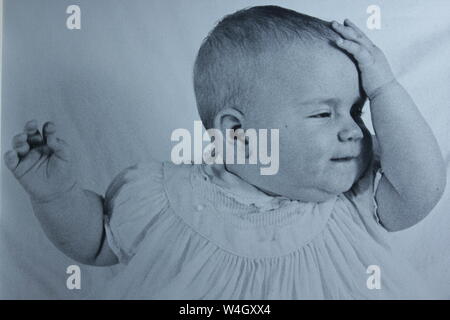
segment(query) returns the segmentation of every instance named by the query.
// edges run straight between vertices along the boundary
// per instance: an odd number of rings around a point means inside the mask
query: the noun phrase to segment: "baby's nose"
[[[362,130],[356,122],[352,121],[348,121],[344,127],[339,131],[338,135],[340,140],[343,141],[353,141],[362,139],[364,136]]]

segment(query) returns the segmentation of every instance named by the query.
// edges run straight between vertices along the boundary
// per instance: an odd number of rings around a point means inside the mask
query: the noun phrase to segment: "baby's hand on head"
[[[345,19],[344,24],[341,24],[335,21],[332,22],[332,28],[343,38],[336,39],[336,45],[351,54],[357,61],[360,72],[363,88],[370,101],[387,85],[395,81],[395,78],[392,72],[389,64],[385,56],[381,50],[373,44],[369,38],[353,23],[349,19]]]
[[[31,120],[26,123],[23,133],[18,134],[13,138],[12,143],[13,150],[8,151],[4,155],[4,159],[7,166],[32,199],[39,202],[51,200],[67,191],[74,186],[76,179],[74,167],[74,163],[71,150],[66,142],[56,136],[56,126],[51,122],[47,122],[43,125],[42,134],[39,131],[36,120]]]

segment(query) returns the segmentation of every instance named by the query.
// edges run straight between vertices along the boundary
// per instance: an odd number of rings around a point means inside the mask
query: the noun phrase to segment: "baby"
[[[35,120],[26,123],[25,132],[13,137],[13,150],[5,154],[5,163],[29,195],[36,216],[49,239],[65,254],[81,263],[99,266],[122,264],[117,276],[98,292],[106,298],[183,299],[307,299],[430,298],[433,294],[407,264],[390,250],[385,238],[388,231],[398,231],[412,226],[425,217],[438,202],[445,188],[445,165],[436,140],[408,93],[396,80],[384,55],[357,26],[348,20],[343,23],[325,21],[276,6],[260,6],[241,10],[222,19],[210,33],[199,50],[194,69],[194,86],[200,116],[206,128],[215,128],[224,133],[229,129],[279,129],[279,172],[274,175],[261,175],[259,164],[184,164],[162,163],[151,160],[123,170],[111,183],[104,197],[81,187],[78,182],[71,148],[58,134],[54,123],[46,122],[40,132]],[[374,142],[360,115],[366,99],[370,101],[371,115],[376,137]],[[246,157],[253,151],[245,137],[238,135],[235,141],[245,147]],[[367,270],[378,270],[380,278],[371,277]]]

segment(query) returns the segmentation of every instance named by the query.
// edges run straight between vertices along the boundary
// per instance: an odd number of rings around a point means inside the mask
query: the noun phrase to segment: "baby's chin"
[[[356,181],[356,179],[351,179],[353,180],[342,182],[344,181],[337,181],[329,184],[326,189],[328,193],[335,196],[346,192],[350,190]]]
[[[338,195],[346,192],[350,190],[353,186],[361,177],[363,173],[363,170],[359,171],[344,176],[342,175],[336,175],[330,178],[328,181],[326,189],[330,194]]]

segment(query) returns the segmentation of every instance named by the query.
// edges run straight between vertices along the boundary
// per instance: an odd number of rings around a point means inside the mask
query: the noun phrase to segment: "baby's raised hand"
[[[34,201],[42,202],[50,201],[72,188],[76,183],[75,168],[71,150],[66,142],[56,136],[56,126],[51,122],[47,122],[43,125],[42,134],[40,133],[36,120],[31,120],[26,123],[23,133],[18,134],[13,138],[12,143],[13,150],[8,151],[4,155],[4,160],[7,166]]]
[[[343,38],[336,39],[336,45],[346,51],[354,57],[358,64],[360,72],[363,88],[369,99],[372,100],[379,92],[384,87],[395,80],[389,64],[385,56],[381,50],[373,44],[369,38],[353,23],[349,19],[345,19],[344,24],[341,24],[335,21],[332,22],[332,28]]]

